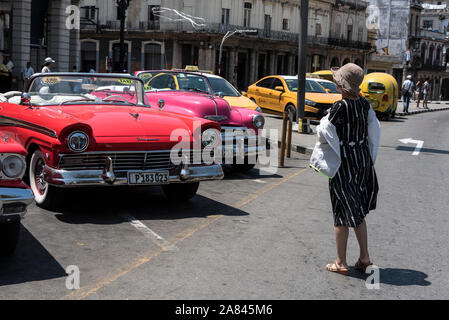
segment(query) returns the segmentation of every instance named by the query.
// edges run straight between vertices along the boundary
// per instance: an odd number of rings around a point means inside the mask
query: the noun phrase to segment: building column
[[[81,57],[80,56],[81,47],[80,42],[80,30],[77,28],[70,30],[70,46],[69,53],[70,51],[69,61],[69,65],[70,71],[72,70],[73,66],[76,66],[76,70],[78,70],[79,71],[81,67],[80,62]],[[79,6],[80,2],[79,0],[72,0],[71,3],[73,5]],[[95,66],[96,70],[98,73],[98,66]]]
[[[258,74],[257,76],[258,66],[258,53],[256,49],[252,49],[249,56],[250,60],[249,69],[249,84],[252,84],[256,82],[257,80]]]
[[[289,53],[288,56],[288,74],[291,75],[295,75],[299,72],[295,71],[295,56],[293,54]]]
[[[229,58],[228,77],[228,81],[230,81],[235,87],[236,85],[235,71],[236,61],[236,53],[235,49],[230,49],[229,51],[228,49]]]
[[[276,51],[272,51],[270,52],[269,69],[269,74],[275,75],[276,73],[277,75],[276,65],[277,67],[277,55]]]
[[[66,25],[66,20],[68,16],[65,11],[67,7],[71,5],[70,0],[50,0],[48,11],[49,30],[48,49],[48,55],[56,61],[52,71],[66,72],[71,71],[71,67],[69,67],[70,55],[70,31]]]
[[[26,67],[27,62],[30,60],[31,26],[31,0],[25,0],[21,1],[13,1],[12,6],[12,32],[11,43],[12,45],[11,58],[15,66],[13,70],[13,76],[18,78],[19,90],[21,90],[23,86],[21,75],[22,70]],[[37,72],[41,70],[34,70]]]
[[[177,40],[174,40],[173,43],[173,52],[172,63],[172,67],[176,69],[180,69],[184,67],[181,66],[182,62],[182,47]]]

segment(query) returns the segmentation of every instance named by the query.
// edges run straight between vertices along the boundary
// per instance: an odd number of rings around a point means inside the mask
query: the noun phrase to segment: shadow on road
[[[431,282],[427,281],[426,279],[428,275],[420,271],[406,269],[388,268],[379,268],[380,276],[380,284],[383,284],[395,286],[430,286]],[[365,280],[371,275],[369,274],[365,274],[351,267],[351,272],[350,277]]]
[[[249,214],[245,212],[209,198],[198,195],[189,201],[185,203],[178,204],[169,202],[164,196],[159,188],[116,188],[107,190],[103,188],[97,189],[79,189],[73,190],[77,194],[72,194],[71,199],[83,199],[83,201],[68,203],[66,207],[60,210],[60,212],[55,214],[55,217],[62,222],[70,224],[89,224],[110,225],[126,223],[120,216],[124,214],[130,214],[135,218],[139,220],[175,220],[195,218],[205,218],[212,215],[244,216]]]
[[[23,283],[35,281],[39,281],[52,279],[66,277],[67,275],[64,269],[30,232],[22,225],[21,229],[20,240],[15,252],[11,257],[5,258],[0,258],[0,287],[3,286]]]

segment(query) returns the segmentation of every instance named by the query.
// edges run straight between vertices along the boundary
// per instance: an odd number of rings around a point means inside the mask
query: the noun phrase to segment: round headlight
[[[15,155],[11,155],[4,159],[3,162],[2,166],[2,170],[5,175],[10,178],[20,178],[23,176],[25,169],[25,164],[24,160],[20,157]]]
[[[257,114],[253,116],[253,124],[256,129],[262,129],[265,123],[265,119],[263,115],[259,114]]]
[[[77,131],[69,135],[68,140],[68,148],[73,151],[76,152],[82,152],[86,150],[89,144],[89,140],[88,136],[83,132]]]
[[[205,147],[210,147],[214,148],[218,146],[220,142],[221,138],[221,132],[215,129],[208,129],[204,131],[202,135],[202,146]]]

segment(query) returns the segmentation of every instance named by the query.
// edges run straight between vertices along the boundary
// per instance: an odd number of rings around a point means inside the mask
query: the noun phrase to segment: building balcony
[[[357,10],[362,11],[366,10],[369,4],[367,1],[355,0],[336,0],[336,5],[340,6],[344,6],[348,7],[353,10]]]
[[[422,64],[421,68],[416,68],[420,70],[431,71],[442,72],[446,72],[446,67],[441,65],[441,62],[437,60],[435,61],[427,61],[426,63]]]

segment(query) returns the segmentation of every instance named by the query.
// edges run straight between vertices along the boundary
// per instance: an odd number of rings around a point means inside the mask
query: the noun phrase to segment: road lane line
[[[162,248],[167,247],[168,249],[166,250],[178,250],[178,248],[167,241],[162,237],[156,233],[140,221],[128,214],[120,214],[121,219],[122,218],[129,223],[140,232],[148,239],[149,239],[154,243],[160,247]]]
[[[111,273],[103,279],[91,285],[87,285],[61,298],[64,300],[79,300],[84,299],[115,281],[119,279],[168,250],[173,246],[178,244],[217,221],[225,215],[220,214],[218,215],[211,215],[206,218],[206,221],[192,227],[188,228],[175,236],[168,241],[169,246],[159,247],[159,249],[148,252],[142,257],[134,259],[131,263],[124,267],[117,269],[115,273]],[[294,173],[251,194],[236,203],[233,209],[240,209],[266,193],[308,170],[307,168],[302,168]]]

